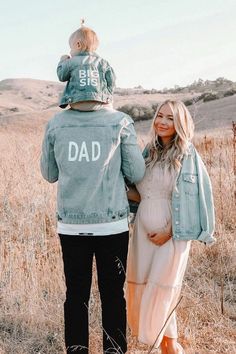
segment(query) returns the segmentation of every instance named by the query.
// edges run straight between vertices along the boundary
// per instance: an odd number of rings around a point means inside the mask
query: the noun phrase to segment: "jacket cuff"
[[[211,235],[207,232],[206,231],[202,231],[197,240],[205,243],[206,244],[214,244],[212,243],[216,242],[216,238]]]

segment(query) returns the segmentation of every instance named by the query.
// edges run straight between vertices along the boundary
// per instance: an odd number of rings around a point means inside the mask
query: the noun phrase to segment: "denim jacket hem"
[[[89,92],[85,93],[85,92],[80,94],[69,96],[63,96],[58,107],[65,108],[69,105],[67,104],[75,103],[83,101],[96,101],[104,103],[108,103],[112,102],[113,98],[113,95],[108,93],[99,93]]]
[[[63,223],[72,224],[88,224],[107,223],[121,220],[122,219],[127,218],[129,213],[129,210],[128,205],[126,208],[119,210],[109,210],[106,212],[100,212],[98,211],[87,214],[83,212],[73,212],[73,213],[61,211],[58,210],[56,214],[57,218],[57,220]]]

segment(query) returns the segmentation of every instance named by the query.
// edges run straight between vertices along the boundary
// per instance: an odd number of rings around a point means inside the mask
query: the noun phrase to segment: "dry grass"
[[[55,209],[56,187],[48,184],[42,180],[39,170],[39,159],[42,135],[42,128],[29,127],[25,129],[14,124],[1,127],[0,136],[1,163],[0,176],[0,298],[0,354],[58,354],[63,353],[63,304],[65,292],[60,248],[55,228]],[[196,139],[199,149],[208,167],[213,183],[217,217],[216,235],[218,243],[208,248],[194,241],[192,249],[182,293],[184,297],[178,309],[178,317],[180,341],[186,349],[186,353],[213,354],[236,353],[235,345],[236,335],[235,327],[236,283],[235,238],[235,178],[233,170],[233,137],[203,137]],[[101,354],[101,329],[100,303],[95,277],[90,305],[91,347],[91,354]],[[129,352],[135,354],[148,353],[148,348],[129,336]]]

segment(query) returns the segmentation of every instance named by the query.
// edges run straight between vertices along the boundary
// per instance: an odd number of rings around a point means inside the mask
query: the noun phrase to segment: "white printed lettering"
[[[68,161],[76,161],[76,160],[78,156],[79,149],[77,144],[75,142],[71,141],[69,143],[69,148]],[[72,148],[75,148],[73,149],[74,151],[74,155],[72,155]]]
[[[86,86],[86,85],[90,86],[90,85],[94,86],[98,86],[98,82],[99,74],[98,70],[92,70],[86,69],[88,70],[79,70],[79,78],[80,86]]]
[[[79,77],[82,78],[86,78],[86,70],[79,70]]]
[[[92,78],[91,81],[91,85],[94,86],[98,86],[98,82],[97,78]]]
[[[99,76],[98,70],[92,70],[91,73],[93,75],[90,75],[94,78],[98,78]]]
[[[101,152],[101,150],[100,143],[96,141],[93,141],[92,144],[92,161],[95,161],[99,159]],[[96,148],[97,150],[97,156],[96,153]]]
[[[81,145],[81,147],[79,155],[78,161],[81,161],[83,157],[84,158],[85,158],[87,162],[91,161],[89,159],[88,151],[87,148],[86,143],[84,140]]]
[[[80,79],[80,85],[82,86],[86,86],[86,79],[84,78],[82,79]]]
[[[101,154],[101,147],[99,142],[97,141],[92,141],[91,144],[91,156],[89,156],[89,154],[87,146],[85,141],[82,142],[80,147],[78,146],[80,145],[73,141],[69,141],[68,156],[68,161],[73,161],[71,162],[77,161],[81,162],[83,158],[84,159],[88,162],[92,161],[96,161],[100,158]]]

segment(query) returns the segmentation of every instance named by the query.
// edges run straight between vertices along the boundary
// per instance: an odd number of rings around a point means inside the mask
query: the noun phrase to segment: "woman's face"
[[[156,133],[159,137],[163,144],[165,145],[172,140],[176,133],[176,131],[174,125],[173,114],[169,104],[164,104],[159,110],[154,123],[154,128]]]

